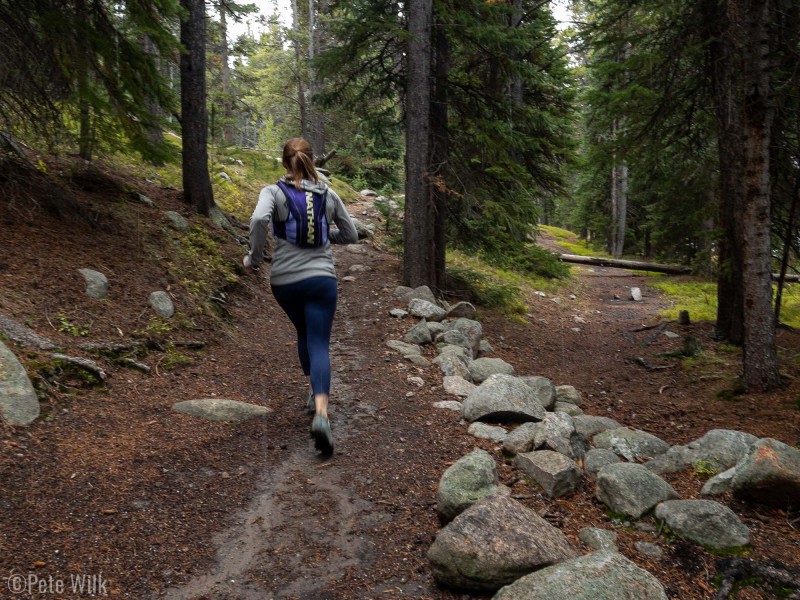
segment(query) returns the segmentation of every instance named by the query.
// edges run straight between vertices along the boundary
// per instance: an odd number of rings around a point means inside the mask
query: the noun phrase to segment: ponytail
[[[302,138],[292,138],[286,142],[283,151],[283,164],[291,178],[294,185],[298,190],[302,188],[301,183],[302,179],[306,179],[315,183],[319,183],[319,177],[315,168],[313,160],[313,150],[309,142]]]

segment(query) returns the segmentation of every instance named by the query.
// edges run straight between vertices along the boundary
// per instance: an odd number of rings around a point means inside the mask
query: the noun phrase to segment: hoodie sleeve
[[[354,224],[343,202],[338,195],[334,192],[332,188],[328,188],[328,196],[333,202],[333,221],[338,229],[329,228],[329,238],[331,243],[338,244],[350,244],[358,242],[358,235]]]
[[[260,193],[258,202],[250,220],[249,235],[250,251],[246,258],[247,266],[256,267],[263,262],[263,255],[268,233],[268,228],[274,213],[275,207],[275,197],[277,186],[271,185],[262,189]]]

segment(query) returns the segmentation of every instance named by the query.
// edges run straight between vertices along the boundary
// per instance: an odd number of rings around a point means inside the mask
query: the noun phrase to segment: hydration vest
[[[299,190],[293,185],[289,185],[279,180],[277,184],[287,198],[288,216],[285,221],[280,222],[273,218],[272,223],[272,231],[274,235],[291,243],[304,248],[315,248],[323,246],[328,243],[328,223],[325,210],[326,208],[327,192],[321,194],[304,190]]]

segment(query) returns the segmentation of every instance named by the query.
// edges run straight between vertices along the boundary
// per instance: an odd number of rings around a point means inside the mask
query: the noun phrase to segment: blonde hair
[[[313,150],[311,144],[306,140],[302,138],[292,138],[287,141],[283,149],[283,165],[287,170],[296,188],[301,189],[301,183],[302,179],[306,179],[315,183],[319,183],[319,177],[316,171],[313,160]]]

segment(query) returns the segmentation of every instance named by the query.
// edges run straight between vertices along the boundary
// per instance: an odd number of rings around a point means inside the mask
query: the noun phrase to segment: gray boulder
[[[512,584],[502,589],[492,600],[667,600],[667,596],[663,587],[654,576],[615,551],[598,551],[540,570],[521,578]]]
[[[433,360],[433,364],[437,365],[441,370],[444,376],[451,377],[459,377],[470,382],[470,376],[467,359],[460,353],[449,351],[442,351],[442,353]],[[448,346],[448,348],[457,348],[452,346]]]
[[[736,471],[731,482],[731,488],[736,496],[748,500],[780,506],[797,506],[800,501],[800,451],[777,440],[764,438],[752,445],[744,459],[736,466]]]
[[[617,535],[614,531],[592,527],[582,529],[579,533],[578,536],[582,543],[594,550],[598,550],[617,551]]]
[[[446,393],[462,397],[466,397],[477,387],[473,384],[459,376],[444,376],[443,381],[443,388]]]
[[[608,417],[585,415],[573,416],[573,422],[577,432],[589,439],[595,435],[604,431],[621,427],[618,422]]]
[[[675,499],[679,496],[668,483],[641,465],[633,463],[618,463],[605,466],[598,472],[596,482],[596,497],[614,512],[623,515],[636,519],[651,510],[658,504],[667,500]]]
[[[575,431],[573,420],[570,416],[564,413],[547,413],[542,420],[534,438],[534,448],[540,448],[546,446],[550,449],[556,449],[552,446],[557,446],[556,440],[568,442],[570,437]]]
[[[472,358],[472,352],[471,343],[463,333],[455,330],[446,330],[436,336],[437,347],[441,350],[448,345],[456,346],[465,349],[467,352],[464,357]]]
[[[720,549],[745,546],[750,543],[750,531],[728,507],[716,502],[708,500],[670,500],[657,505],[655,511],[656,518],[664,521],[674,534],[709,548]]]
[[[656,473],[665,473],[681,471],[691,465],[697,466],[701,464],[705,470],[723,471],[735,465],[746,456],[749,447],[759,439],[750,434],[733,430],[716,429],[708,432],[703,436],[685,446],[674,446],[665,453],[644,464]]]
[[[406,286],[397,286],[393,292],[393,296],[402,300],[406,295],[414,291],[413,288]],[[410,297],[406,303],[411,299]]]
[[[630,462],[643,458],[651,458],[664,453],[670,448],[669,444],[657,437],[641,430],[622,427],[617,429],[607,430],[594,436],[593,442],[596,447],[611,449]]]
[[[449,401],[442,401],[434,402],[433,405],[436,408],[451,410],[460,414],[463,410],[463,406],[461,402],[453,400]]]
[[[550,410],[554,407],[556,395],[555,387],[549,379],[541,376],[523,376],[519,378],[524,381],[534,392],[537,400],[545,409]]]
[[[556,398],[556,402],[560,402],[569,403],[579,407],[583,405],[581,394],[577,390],[576,388],[570,385],[561,385],[555,386]]]
[[[694,454],[688,447],[679,445],[671,447],[664,453],[642,464],[647,468],[657,474],[673,473],[681,471],[691,464]]]
[[[508,433],[508,431],[502,427],[489,425],[481,422],[476,421],[468,427],[468,433],[473,436],[481,439],[485,439],[501,443],[504,441]]]
[[[432,337],[429,329],[427,326],[427,321],[423,320],[415,325],[409,330],[404,338],[404,342],[411,344],[420,346],[432,343]]]
[[[503,443],[503,451],[505,455],[512,456],[531,451],[533,448],[537,430],[542,425],[537,422],[528,422],[522,424],[512,431],[508,433]]]
[[[445,326],[440,322],[427,322],[426,325],[430,332],[432,338],[434,339],[441,333],[445,332]]]
[[[459,318],[474,319],[476,315],[476,308],[472,303],[462,301],[455,304],[447,311],[447,318],[451,318],[454,319]]]
[[[605,449],[591,449],[584,455],[584,469],[590,478],[595,479],[598,473],[604,466],[621,462],[621,460],[617,454],[611,450]]]
[[[465,318],[459,318],[449,324],[449,328],[460,332],[466,336],[470,343],[472,350],[472,358],[476,358],[480,351],[480,344],[483,337],[483,331],[481,323],[477,321]]]
[[[492,456],[484,450],[477,449],[459,459],[445,471],[440,480],[438,490],[437,512],[443,520],[450,521],[470,506],[483,499],[500,493],[498,474],[496,464]]]
[[[396,351],[405,357],[412,355],[421,355],[421,351],[420,347],[414,344],[410,344],[396,340],[387,340],[386,345],[390,348]]]
[[[86,294],[93,299],[102,299],[106,297],[108,292],[109,283],[105,275],[97,271],[83,268],[77,270],[84,278],[86,285]]]
[[[11,425],[17,426],[28,425],[40,416],[39,400],[24,368],[17,358],[15,354],[0,341],[0,416],[3,420]]]
[[[571,416],[576,416],[584,414],[584,411],[578,406],[571,403],[567,402],[556,401],[553,408],[553,412],[562,412],[567,414]]]
[[[171,318],[175,312],[175,308],[171,299],[167,293],[163,291],[153,291],[149,297],[149,303],[150,305],[158,316],[164,318]]]
[[[405,293],[401,294],[399,297],[401,301],[407,304],[415,299],[424,300],[435,305],[437,301],[433,293],[428,286],[421,286],[411,289],[406,288]]]
[[[590,447],[585,437],[575,432],[572,417],[565,413],[547,413],[536,433],[533,446],[536,449],[546,449],[555,451],[575,460],[582,458]]]
[[[195,417],[216,421],[226,421],[239,422],[258,417],[263,417],[273,412],[271,408],[234,400],[222,399],[199,399],[179,402],[173,405],[172,410]]]
[[[374,237],[375,228],[373,224],[368,225],[360,221],[359,219],[351,217],[351,219],[355,227],[359,239],[366,239]]]
[[[581,471],[578,465],[571,459],[558,452],[546,450],[518,454],[514,460],[514,464],[535,480],[547,497],[552,498],[569,495],[575,491],[581,480]]]
[[[541,404],[537,401],[533,390],[519,379],[510,375],[497,374],[491,376],[474,390],[464,401],[464,418],[470,422],[478,420],[521,421],[530,421],[543,419],[546,413]]]
[[[369,272],[373,270],[370,266],[361,264],[354,264],[349,267],[348,271],[351,272],[360,273]]]
[[[493,348],[487,339],[481,339],[479,346],[479,354],[483,355],[490,354],[494,352]]]
[[[703,495],[712,495],[710,496],[720,495],[731,491],[733,478],[736,472],[736,467],[733,467],[708,479],[703,486],[700,493]]]
[[[514,375],[514,366],[499,358],[485,358],[478,358],[472,361],[469,366],[470,374],[472,379],[476,384],[480,384],[494,374],[499,374]]]
[[[662,559],[664,555],[662,548],[658,544],[642,541],[637,541],[633,543],[637,551],[645,555],[658,560]]]
[[[389,313],[392,317],[399,318],[403,318],[409,315],[407,311],[403,309],[396,308],[391,310],[390,309]]]
[[[178,213],[174,211],[166,211],[163,216],[169,221],[171,226],[176,230],[181,232],[185,232],[189,230],[189,223],[187,219]]]
[[[749,448],[758,441],[757,437],[751,434],[734,430],[713,429],[697,440],[690,442],[687,446],[692,452],[692,463],[702,460],[710,463],[720,471],[730,468],[747,456]]]
[[[572,558],[577,554],[565,536],[532,510],[505,496],[493,496],[467,509],[439,532],[427,555],[431,565],[433,577],[440,585],[461,590],[485,592],[494,591],[528,573]]]
[[[431,362],[423,356],[419,355],[409,355],[403,357],[403,359],[418,367],[427,368],[431,366]]]
[[[415,298],[410,301],[408,307],[409,313],[413,316],[431,321],[441,321],[445,315],[444,309],[429,301]]]

